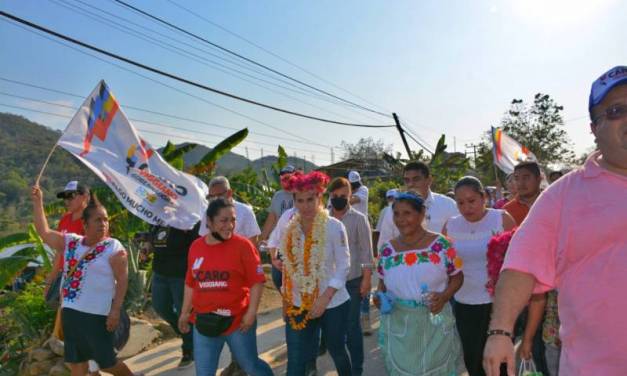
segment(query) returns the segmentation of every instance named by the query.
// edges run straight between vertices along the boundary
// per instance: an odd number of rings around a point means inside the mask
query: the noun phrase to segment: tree
[[[501,121],[501,126],[504,132],[515,139],[534,153],[540,162],[545,165],[554,164],[570,164],[574,161],[575,155],[573,151],[573,146],[564,127],[564,122],[562,116],[563,106],[558,105],[548,94],[537,93],[534,97],[533,105],[526,105],[521,98],[512,100],[510,108]]]
[[[357,143],[353,144],[342,141],[341,145],[345,152],[343,158],[346,159],[375,159],[382,158],[386,154],[391,154],[392,150],[392,145],[390,144],[386,145],[382,139],[376,141],[371,137],[366,138],[360,138]]]
[[[548,94],[537,93],[534,97],[533,105],[528,105],[521,99],[512,99],[509,110],[504,114],[500,125],[504,132],[526,147],[536,155],[540,164],[545,166],[556,165],[567,166],[577,164],[572,145],[566,131],[563,127],[564,123],[562,116],[563,106],[558,105]],[[485,184],[493,184],[496,180],[493,159],[492,143],[490,131],[488,130],[484,133],[483,138],[478,147],[477,157],[474,163],[475,170]],[[504,173],[498,169],[498,175],[501,180],[505,177]]]

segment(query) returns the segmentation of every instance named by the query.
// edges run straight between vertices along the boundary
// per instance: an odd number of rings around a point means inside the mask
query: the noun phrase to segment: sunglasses
[[[63,198],[64,201],[70,201],[74,199],[78,195],[77,192],[70,192],[72,193],[67,193]]]
[[[593,123],[597,123],[600,119],[604,117],[611,121],[619,120],[627,116],[627,105],[623,104],[616,104],[609,107],[600,115],[593,119]]]

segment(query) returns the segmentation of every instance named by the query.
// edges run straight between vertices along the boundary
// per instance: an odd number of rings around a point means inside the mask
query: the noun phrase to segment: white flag
[[[494,161],[495,165],[508,174],[513,173],[516,165],[522,162],[531,161],[537,161],[536,157],[532,152],[512,138],[508,136],[500,129],[496,128],[492,128],[493,151]]]
[[[132,213],[150,224],[169,226],[185,230],[190,229],[200,220],[207,205],[206,196],[209,189],[200,179],[175,169],[166,162],[162,158],[151,146],[140,137],[120,108],[115,98],[104,81],[101,81],[79,109],[68,125],[58,143],[62,147],[74,155],[86,165],[110,187],[124,206]]]

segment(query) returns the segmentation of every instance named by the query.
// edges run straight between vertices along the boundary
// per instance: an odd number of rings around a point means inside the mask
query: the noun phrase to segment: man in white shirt
[[[352,207],[363,214],[368,218],[368,196],[369,192],[367,187],[362,183],[360,175],[358,172],[353,170],[348,173],[348,179],[351,184],[352,193],[352,197],[350,203]]]
[[[413,161],[404,166],[403,179],[406,191],[413,191],[425,198],[426,213],[425,220],[427,229],[434,232],[440,233],[444,225],[449,218],[459,214],[455,201],[444,195],[432,192],[430,188],[433,180],[429,167],[425,163]],[[386,212],[381,224],[379,239],[377,245],[377,249],[400,234],[393,221],[393,212],[391,210]]]
[[[227,178],[223,176],[218,176],[211,179],[208,185],[209,190],[208,203],[217,198],[222,198],[233,201],[236,212],[236,223],[234,232],[239,235],[248,238],[256,246],[258,238],[261,232],[254,213],[251,206],[239,202],[233,199],[233,192]],[[202,215],[201,224],[198,235],[203,236],[208,233],[206,215]],[[205,212],[207,208],[203,208],[203,213]]]
[[[387,205],[380,211],[378,219],[376,226],[374,230],[375,232],[379,232],[381,229],[382,224],[385,217],[388,211],[390,211],[395,198],[397,196],[398,190],[396,189],[389,189],[386,193],[386,199]]]

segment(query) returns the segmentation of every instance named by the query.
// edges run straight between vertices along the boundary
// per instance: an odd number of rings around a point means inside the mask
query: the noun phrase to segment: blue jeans
[[[196,374],[198,376],[215,376],[218,366],[221,352],[226,341],[231,352],[232,356],[246,374],[253,376],[273,376],[272,370],[268,364],[259,358],[258,354],[256,338],[256,329],[257,325],[256,322],[247,332],[242,332],[238,329],[229,335],[213,337],[205,336],[201,334],[194,327],[194,355]]]
[[[364,353],[364,346],[362,330],[360,322],[360,310],[362,303],[362,299],[360,293],[360,287],[363,277],[359,277],[346,282],[346,287],[350,296],[350,305],[348,317],[347,338],[347,345],[350,355],[352,370],[352,375],[359,376],[363,373]]]
[[[184,278],[170,277],[164,276],[157,273],[153,273],[152,282],[152,303],[153,307],[160,317],[166,321],[173,329],[177,334],[181,336],[183,341],[182,348],[183,354],[191,354],[193,351],[193,335],[191,330],[185,334],[181,334],[178,328],[178,319],[182,304],[185,284]]]
[[[370,312],[370,303],[371,293],[369,292],[361,301],[360,310],[361,314],[369,314]]]
[[[305,374],[305,367],[307,362],[316,357],[319,345],[319,334],[320,328],[326,340],[327,349],[333,360],[339,376],[351,376],[351,364],[350,359],[346,350],[346,338],[348,315],[350,307],[350,300],[346,302],[336,307],[327,309],[319,319],[310,320],[305,328],[301,330],[293,330],[288,322],[285,326],[288,358],[287,376],[301,376]]]

